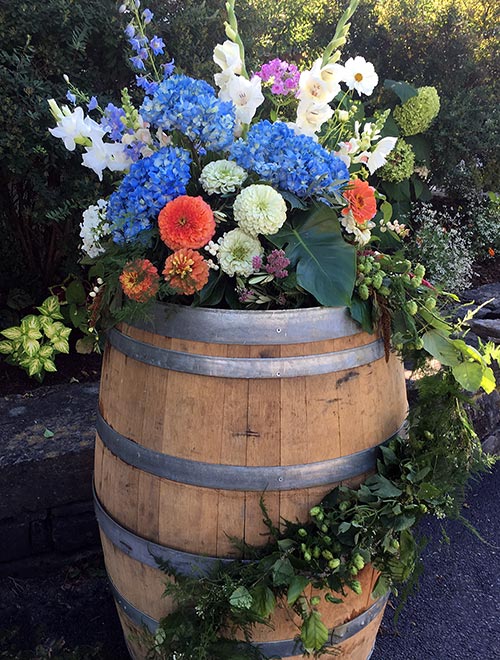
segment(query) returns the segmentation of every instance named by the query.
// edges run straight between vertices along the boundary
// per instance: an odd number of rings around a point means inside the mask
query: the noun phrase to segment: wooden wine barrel
[[[271,519],[307,520],[309,509],[338,483],[357,485],[375,467],[377,447],[399,431],[407,413],[403,366],[394,355],[386,362],[382,340],[360,330],[343,307],[271,311],[226,311],[157,304],[149,322],[112,329],[103,362],[96,444],[95,471],[96,508],[109,577],[132,657],[138,660],[146,655],[138,634],[145,627],[152,631],[172,606],[162,595],[166,576],[158,570],[155,557],[162,557],[184,573],[199,574],[210,569],[216,558],[233,559],[239,555],[228,537],[259,545],[267,541],[259,501],[263,493]],[[364,589],[360,596],[351,592],[341,605],[322,604],[322,618],[339,645],[340,659],[365,660],[370,654],[387,599],[371,600],[370,594],[378,575],[370,565],[359,574]],[[291,659],[303,657],[294,640],[297,630],[292,612],[280,607],[273,619],[273,628],[257,628],[254,638],[265,654]]]

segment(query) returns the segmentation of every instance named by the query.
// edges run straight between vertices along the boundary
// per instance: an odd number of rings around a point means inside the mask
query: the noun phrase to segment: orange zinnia
[[[343,197],[347,200],[348,206],[342,209],[342,214],[347,215],[350,211],[358,224],[363,224],[373,218],[377,211],[374,189],[365,181],[359,179],[355,179],[349,183],[352,186],[343,192]]]
[[[209,273],[209,268],[207,263],[200,253],[189,248],[184,248],[175,252],[166,259],[165,266],[163,273],[168,284],[178,292],[186,295],[190,295],[202,289],[208,281]]]
[[[209,205],[200,197],[193,197],[182,195],[169,202],[160,212],[158,220],[161,238],[168,247],[174,250],[185,248],[200,248],[206,245],[215,234],[215,223],[213,213]]]
[[[139,259],[125,265],[122,273],[119,278],[124,293],[131,299],[137,302],[144,303],[154,297],[158,291],[159,287],[159,275],[155,266],[147,259]]]

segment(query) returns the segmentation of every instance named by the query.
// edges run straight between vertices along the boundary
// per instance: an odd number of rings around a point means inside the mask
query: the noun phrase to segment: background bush
[[[110,99],[118,101],[118,90],[135,79],[128,63],[117,4],[111,0],[18,0],[0,5],[0,83],[2,91],[3,112],[0,117],[0,230],[3,236],[0,251],[0,307],[23,307],[31,298],[38,302],[46,296],[47,287],[63,280],[68,273],[77,270],[78,227],[82,210],[98,197],[95,173],[80,166],[80,157],[66,151],[61,142],[52,138],[46,129],[53,124],[45,99],[52,97],[63,101],[67,88],[62,77],[66,72],[78,87],[98,96],[102,106]],[[441,95],[442,111],[429,133],[432,147],[433,183],[440,187],[453,180],[458,165],[467,172],[469,186],[479,191],[498,187],[498,100],[499,94],[498,45],[498,4],[492,0],[362,0],[352,24],[351,38],[344,56],[360,54],[373,62],[381,78],[404,79],[416,85],[435,85]],[[333,34],[338,17],[347,3],[343,0],[241,0],[236,4],[240,27],[248,48],[250,68],[276,55],[299,62],[309,62],[320,53]],[[178,66],[187,73],[210,79],[214,71],[211,58],[214,45],[224,39],[223,25],[224,15],[223,0],[155,0],[146,3],[162,20],[155,24],[156,32],[163,37]]]

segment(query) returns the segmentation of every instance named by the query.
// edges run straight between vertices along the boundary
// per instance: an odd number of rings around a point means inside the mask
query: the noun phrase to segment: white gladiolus
[[[58,122],[56,127],[48,130],[52,135],[62,139],[66,148],[70,151],[75,150],[77,143],[83,144],[87,144],[97,138],[102,138],[104,131],[95,121],[88,117],[85,118],[82,107],[77,107],[71,112],[66,105],[60,110],[55,103],[50,105],[53,116],[58,110]]]
[[[354,163],[361,163],[365,164],[371,174],[387,163],[387,156],[394,148],[398,139],[394,137],[385,137],[380,140],[372,151],[364,151],[357,155],[353,159]]]
[[[356,244],[362,247],[368,243],[371,237],[371,229],[375,227],[375,223],[371,221],[368,221],[361,225],[355,221],[353,214],[349,211],[346,215],[341,214],[339,217],[340,222],[348,233],[353,234],[354,238]]]
[[[219,44],[215,46],[213,54],[213,61],[225,72],[229,71],[235,74],[241,74],[242,70],[242,63],[239,46],[235,43],[227,39],[223,44]]]
[[[231,75],[227,84],[220,88],[219,97],[224,101],[232,101],[235,107],[235,113],[237,124],[249,124],[253,118],[257,109],[264,101],[264,97],[261,90],[262,80],[256,75],[250,80],[238,75]]]
[[[320,131],[322,124],[333,116],[333,110],[329,104],[319,104],[309,99],[303,99],[299,101],[297,109],[297,118],[295,124],[300,133],[312,136],[316,133]]]
[[[119,143],[104,143],[101,138],[92,140],[92,147],[87,147],[82,159],[83,165],[93,170],[97,175],[101,182],[103,170],[107,168],[113,171],[123,171],[128,169],[132,163],[130,159],[127,155],[123,145]]]

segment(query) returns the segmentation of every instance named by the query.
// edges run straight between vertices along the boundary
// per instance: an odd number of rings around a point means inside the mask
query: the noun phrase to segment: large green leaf
[[[406,102],[410,98],[417,95],[417,89],[405,82],[386,79],[384,82],[384,87],[394,92],[400,99],[402,103]]]
[[[304,621],[301,631],[301,639],[305,649],[309,653],[319,650],[327,643],[329,635],[328,634],[328,630],[322,621],[318,612],[312,611],[308,617]]]
[[[287,255],[296,271],[298,285],[313,295],[322,306],[344,306],[350,304],[356,273],[356,259],[355,248],[344,241],[336,214],[331,208],[325,205],[320,205],[305,213],[298,213],[290,224],[271,237],[272,242],[285,250]]]

